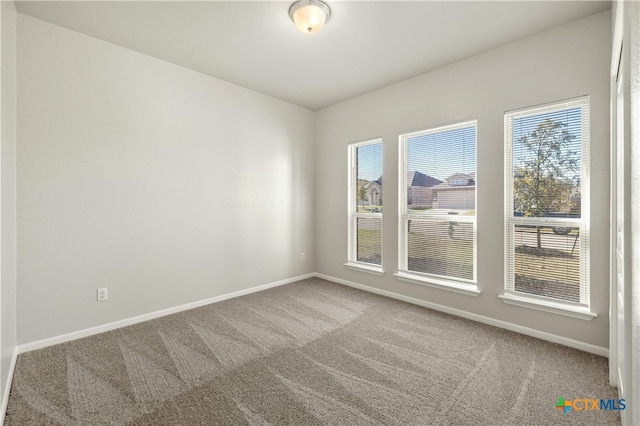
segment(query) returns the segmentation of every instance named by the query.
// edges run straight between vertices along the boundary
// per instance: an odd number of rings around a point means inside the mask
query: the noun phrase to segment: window
[[[382,274],[382,220],[383,198],[382,161],[382,139],[376,139],[349,145],[349,199],[348,204],[349,216],[348,259],[346,266],[351,268]]]
[[[477,294],[476,281],[476,122],[472,121],[444,127],[400,135],[400,217],[399,267],[398,278],[447,288],[471,294]]]
[[[583,98],[542,107],[505,113],[505,171],[506,175],[505,228],[506,267],[505,272],[505,300],[519,300],[545,307],[554,306],[562,310],[589,311],[589,273],[588,266],[589,228],[588,223],[589,117],[589,98]]]

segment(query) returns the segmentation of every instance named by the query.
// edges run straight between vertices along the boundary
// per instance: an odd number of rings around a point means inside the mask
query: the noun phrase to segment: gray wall
[[[0,278],[0,400],[9,397],[4,392],[8,382],[11,363],[16,346],[16,156],[16,21],[17,15],[13,1],[1,1],[0,5],[1,61],[0,109],[1,113],[0,124],[1,133],[0,158],[0,198],[1,202],[0,217],[0,235],[1,239],[0,256],[1,273]],[[0,421],[5,414],[0,413]]]
[[[609,253],[609,223],[608,202],[609,192],[609,70],[611,46],[611,22],[609,10],[437,70],[338,104],[318,112],[316,126],[316,225],[317,269],[319,273],[482,315],[603,347],[608,347]],[[503,178],[504,112],[520,108],[581,96],[591,95],[591,307],[599,316],[594,320],[586,321],[504,304],[497,296],[502,293],[504,280]],[[392,275],[397,269],[398,219],[394,209],[386,209],[383,227],[383,251],[385,274],[381,277],[346,269],[343,265],[347,258],[347,143],[379,136],[383,137],[385,204],[398,199],[398,134],[471,119],[478,119],[478,204],[477,208],[478,238],[478,285],[482,293],[476,298],[400,281]]]
[[[17,166],[18,268],[18,344],[26,343],[309,273],[314,271],[314,114],[306,109],[71,31],[18,14],[18,162]],[[108,287],[109,301],[96,303],[96,288]],[[304,250],[307,261],[299,260]]]

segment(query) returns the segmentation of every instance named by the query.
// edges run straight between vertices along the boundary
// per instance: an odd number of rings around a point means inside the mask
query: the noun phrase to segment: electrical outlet
[[[97,289],[97,302],[106,301],[108,297],[107,288],[101,288]]]
[[[306,255],[303,251],[300,256],[300,260],[303,261],[305,261],[306,257]]]

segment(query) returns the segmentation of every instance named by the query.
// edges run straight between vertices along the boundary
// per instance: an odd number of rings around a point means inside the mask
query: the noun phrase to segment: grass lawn
[[[357,254],[357,260],[363,262],[381,265],[381,253],[382,249],[381,244],[381,230],[377,229],[358,229]]]
[[[572,256],[567,252],[565,256],[534,255],[529,249],[526,253],[520,253],[517,246],[514,261],[515,283],[515,289],[522,292],[576,302],[580,302],[580,264],[579,253],[574,252]]]
[[[567,234],[554,234],[552,227],[544,227],[540,229],[541,247],[537,246],[536,227],[523,227],[517,226],[514,230],[514,236],[515,250],[514,259],[515,289],[522,292],[569,301],[580,302],[580,249],[578,229],[573,229]]]
[[[465,229],[459,223],[451,236],[449,236],[449,225],[443,222],[419,231],[416,226],[412,224],[416,232],[409,232],[408,240],[408,269],[413,271],[473,280],[473,240],[470,233],[472,224],[463,224],[470,229]]]

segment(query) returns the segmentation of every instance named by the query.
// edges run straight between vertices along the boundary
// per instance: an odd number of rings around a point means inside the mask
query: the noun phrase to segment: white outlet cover
[[[97,301],[106,301],[108,297],[108,295],[107,288],[101,288],[97,290]]]

